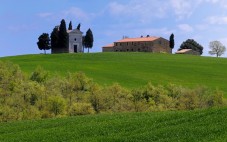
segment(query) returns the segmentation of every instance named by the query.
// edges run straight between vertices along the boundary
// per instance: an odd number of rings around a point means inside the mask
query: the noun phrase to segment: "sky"
[[[118,40],[122,39],[123,36],[134,37],[146,36],[146,35],[162,37],[168,39],[172,32],[175,36],[175,43],[174,52],[177,50],[182,42],[188,39],[193,39],[204,47],[203,54],[205,56],[209,56],[209,42],[217,40],[226,46],[227,46],[227,0],[95,0],[19,0],[1,0],[0,11],[0,57],[7,56],[11,56],[27,54],[37,54],[44,53],[37,46],[38,37],[43,33],[51,33],[54,27],[60,24],[61,19],[65,19],[67,26],[71,20],[75,29],[80,22],[81,24],[81,31],[85,33],[90,27],[94,36],[94,45],[91,51],[94,52],[101,52],[103,46]],[[227,57],[226,53],[223,57]]]

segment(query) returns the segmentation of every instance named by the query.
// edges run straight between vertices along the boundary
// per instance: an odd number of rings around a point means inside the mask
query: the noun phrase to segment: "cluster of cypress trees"
[[[59,27],[57,26],[54,28],[49,38],[49,34],[45,33],[39,36],[37,44],[39,49],[42,50],[44,50],[46,54],[46,50],[52,49],[55,48],[67,48],[68,46],[69,36],[67,32],[66,23],[64,19],[62,19]],[[90,28],[87,31],[85,36],[83,36],[83,42],[82,40],[83,48],[88,48],[88,53],[89,51],[89,49],[93,47],[93,40],[94,42],[93,34]],[[72,30],[73,29],[72,24],[72,22],[70,21],[68,28],[68,30]],[[77,27],[78,30],[80,30],[81,24],[79,23]]]

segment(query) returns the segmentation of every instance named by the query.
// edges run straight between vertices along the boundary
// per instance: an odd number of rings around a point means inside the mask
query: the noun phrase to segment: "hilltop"
[[[28,55],[8,57],[0,58],[0,60],[10,61],[16,64],[20,65],[21,69],[29,75],[34,71],[36,67],[40,65],[52,75],[59,74],[63,76],[67,74],[67,72],[77,72],[82,71],[89,77],[100,84],[109,85],[116,82],[123,86],[130,88],[138,87],[144,85],[148,82],[155,84],[164,84],[173,83],[179,85],[190,87],[194,87],[199,85],[203,85],[212,88],[218,88],[224,91],[227,97],[227,89],[225,85],[227,82],[227,59],[223,58],[217,58],[183,55],[158,54],[144,53],[91,53],[89,54],[74,54],[34,55]]]

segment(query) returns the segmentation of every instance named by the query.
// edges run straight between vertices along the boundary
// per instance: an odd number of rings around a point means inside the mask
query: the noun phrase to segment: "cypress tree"
[[[67,48],[68,46],[68,34],[66,28],[66,24],[64,19],[62,19],[59,29],[59,47],[62,48]]]
[[[69,25],[68,30],[72,30],[72,22],[70,21]]]
[[[169,46],[172,50],[173,49],[175,44],[174,39],[174,35],[173,32],[170,36],[169,41]]]
[[[78,30],[80,30],[81,24],[79,23],[77,27]]]
[[[55,27],[52,32],[51,35],[51,48],[53,49],[54,48],[58,48],[59,47],[58,42],[59,38],[58,33],[59,35],[58,31],[59,33],[58,28],[59,27]]]
[[[87,32],[86,33],[85,39],[83,40],[85,40],[84,43],[86,48],[88,48],[88,52],[89,54],[89,49],[93,47],[94,37],[93,39],[93,34],[90,28],[89,28]]]

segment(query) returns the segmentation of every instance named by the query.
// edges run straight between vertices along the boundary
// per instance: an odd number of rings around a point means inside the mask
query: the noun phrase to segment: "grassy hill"
[[[84,72],[87,76],[93,78],[97,83],[108,85],[117,82],[126,87],[131,88],[141,86],[148,82],[152,82],[154,84],[165,84],[172,83],[185,86],[192,87],[199,85],[204,85],[208,87],[215,88],[217,87],[225,92],[225,96],[227,96],[227,86],[226,88],[227,80],[227,59],[223,58],[217,58],[182,55],[154,54],[145,53],[93,53],[89,54],[67,54],[45,55],[28,55],[9,57],[0,58],[0,60],[5,60],[10,61],[14,63],[19,64],[23,71],[29,74],[39,65],[40,65],[46,70],[50,71],[51,75],[59,74],[64,75],[68,72],[76,72],[80,71]]]
[[[215,109],[194,111],[180,112],[182,111],[174,112],[144,113],[129,113],[125,114],[103,115],[105,114],[100,115],[84,116],[65,118],[31,121],[24,121],[5,123],[0,123],[0,142],[11,141],[9,142],[26,141],[32,142],[35,141],[46,141],[50,142],[65,141],[69,142],[72,141],[106,141],[110,142],[125,141],[166,141],[170,142],[181,141],[189,141],[187,142],[196,141],[227,141],[227,108],[220,109]]]

